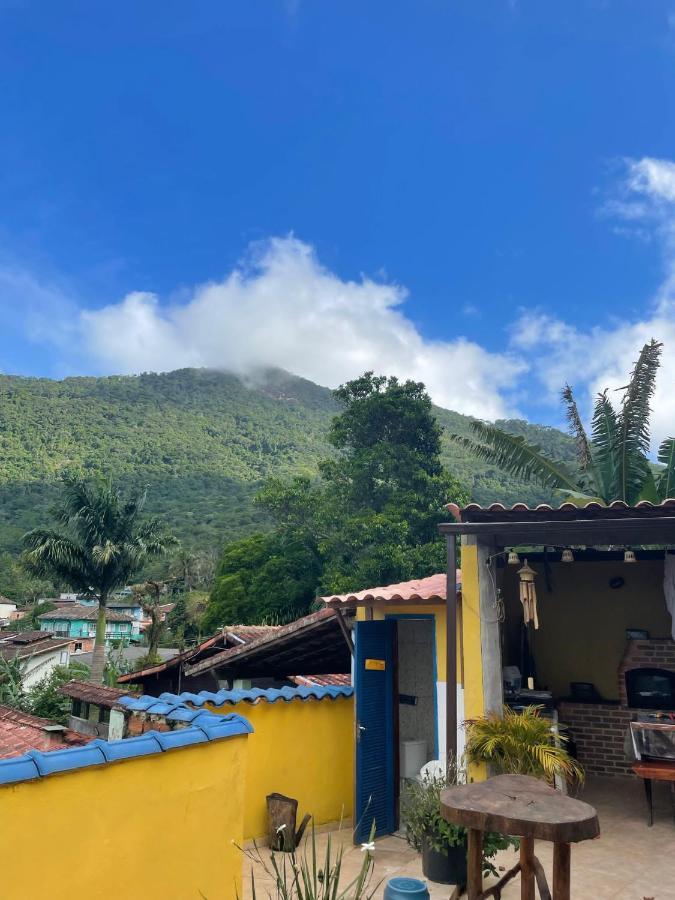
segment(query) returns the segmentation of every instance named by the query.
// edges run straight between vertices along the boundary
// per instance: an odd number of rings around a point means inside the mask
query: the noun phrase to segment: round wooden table
[[[542,900],[570,900],[571,844],[598,837],[600,832],[596,809],[586,803],[566,796],[536,778],[520,775],[501,775],[480,782],[454,786],[441,793],[441,812],[446,821],[468,828],[468,857],[467,890],[469,900],[482,900],[489,897],[500,898],[503,886],[520,872],[521,878],[521,900],[534,900],[536,883]],[[486,830],[520,837],[520,861],[495,886],[483,892],[482,875],[483,834]],[[554,842],[552,896],[549,890],[544,871],[534,854],[534,839]]]

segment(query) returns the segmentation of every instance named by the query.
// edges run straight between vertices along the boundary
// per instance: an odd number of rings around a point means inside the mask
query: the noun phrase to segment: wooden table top
[[[441,793],[441,812],[447,821],[473,829],[558,842],[577,842],[597,837],[600,832],[596,810],[587,803],[564,795],[536,778],[520,775],[500,775],[485,781],[450,787]]]

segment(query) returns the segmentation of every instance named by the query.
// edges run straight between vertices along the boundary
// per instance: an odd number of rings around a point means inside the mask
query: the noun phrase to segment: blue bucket
[[[385,888],[384,896],[384,900],[430,900],[430,895],[425,883],[419,879],[406,877],[396,877],[389,880]]]

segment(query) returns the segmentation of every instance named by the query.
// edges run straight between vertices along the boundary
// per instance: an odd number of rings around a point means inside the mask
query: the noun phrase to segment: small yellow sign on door
[[[386,664],[385,660],[377,659],[368,659],[368,657],[365,661],[365,669],[370,670],[384,671],[386,668]]]

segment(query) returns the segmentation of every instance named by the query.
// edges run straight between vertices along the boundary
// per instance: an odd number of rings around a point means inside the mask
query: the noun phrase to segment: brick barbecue
[[[675,672],[675,642],[670,639],[649,639],[645,640],[629,640],[617,673],[620,702],[582,703],[562,700],[558,705],[558,714],[560,722],[568,726],[568,733],[575,744],[578,758],[589,774],[612,775],[631,775],[630,763],[626,759],[624,744],[630,721],[640,712],[652,712],[627,707],[625,674],[628,670],[645,667],[669,670]]]

